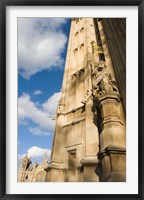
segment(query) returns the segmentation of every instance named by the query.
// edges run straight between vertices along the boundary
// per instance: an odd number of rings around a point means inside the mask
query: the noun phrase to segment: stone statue
[[[94,97],[96,95],[100,96],[107,93],[111,94],[114,93],[118,93],[118,90],[117,85],[115,80],[112,76],[112,74],[107,72],[105,62],[103,61],[99,61],[101,62],[97,63],[92,71],[93,88],[93,93]]]

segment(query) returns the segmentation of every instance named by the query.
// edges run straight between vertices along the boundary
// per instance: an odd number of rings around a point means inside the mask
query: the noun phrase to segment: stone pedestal
[[[110,145],[114,145],[120,147],[124,147],[125,149],[126,141],[126,137],[124,127],[121,120],[119,116],[119,107],[120,99],[118,94],[107,94],[100,97],[99,98],[98,103],[101,110],[102,120],[100,138],[100,145],[101,149],[103,149]]]
[[[119,116],[119,105],[120,101],[119,96],[118,94],[106,94],[100,97],[99,98],[98,103],[101,110],[102,120],[100,138],[100,152],[98,153],[98,157],[102,164],[102,172],[103,176],[101,181],[117,182],[126,181],[126,155],[125,142],[126,140],[124,127]]]
[[[81,163],[83,167],[83,181],[86,182],[99,182],[99,178],[100,170],[98,163],[98,159],[95,157],[86,157],[80,161],[82,162]]]
[[[47,182],[62,182],[66,181],[64,179],[65,176],[64,175],[65,170],[62,168],[61,163],[51,162],[48,168],[46,169],[47,173]]]
[[[98,155],[99,159],[102,163],[102,169],[103,173],[101,181],[104,182],[125,182],[126,180],[126,152],[125,148],[119,148],[115,146],[108,146],[108,147],[100,151]]]

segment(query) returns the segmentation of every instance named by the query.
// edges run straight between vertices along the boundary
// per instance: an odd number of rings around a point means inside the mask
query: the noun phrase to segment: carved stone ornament
[[[92,77],[95,78],[97,78],[95,77],[99,74],[101,74],[101,73],[106,67],[106,65],[104,61],[98,61],[100,62],[96,63],[92,71]]]
[[[58,105],[57,112],[58,116],[61,112],[61,104],[60,103]]]
[[[78,77],[82,74],[84,73],[85,69],[86,68],[82,68],[76,72],[71,76],[71,80],[73,80],[73,79]]]
[[[86,104],[86,103],[88,99],[90,95],[91,97],[92,92],[88,90],[87,90],[85,94],[84,99],[85,100],[81,101],[82,104]]]
[[[62,101],[63,100],[59,100],[58,102],[56,115],[53,117],[53,120],[56,120],[58,116],[62,113],[62,110],[65,105]]]
[[[93,89],[93,95],[96,96],[101,96],[105,94],[109,94],[118,93],[118,90],[116,82],[112,75],[112,74],[107,72],[105,62],[103,61],[101,61],[97,63],[92,71],[92,75]]]

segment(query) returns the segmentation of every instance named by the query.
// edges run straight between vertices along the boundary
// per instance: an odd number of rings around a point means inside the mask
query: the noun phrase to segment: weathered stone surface
[[[102,163],[102,173],[103,171],[102,177],[102,181],[109,182],[125,182],[126,180],[126,149],[124,148],[112,145],[109,145],[108,147],[104,149],[99,152],[98,156]]]

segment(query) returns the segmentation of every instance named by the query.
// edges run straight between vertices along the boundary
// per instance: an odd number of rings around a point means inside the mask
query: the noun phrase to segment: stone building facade
[[[35,162],[33,165],[30,159],[29,159],[27,155],[26,154],[22,160],[22,163],[19,170],[18,177],[18,182],[45,182],[46,180],[46,174],[47,174],[45,170],[46,168],[47,170],[48,164],[47,156],[45,155],[43,160],[39,165]]]
[[[97,19],[91,18],[73,18],[71,21],[71,26],[64,73],[61,96],[58,106],[56,117],[56,123],[51,156],[51,160],[43,170],[45,173],[45,181],[54,182],[122,182],[126,181],[126,108],[126,19],[122,18],[101,18]],[[34,181],[38,181],[35,177]]]

